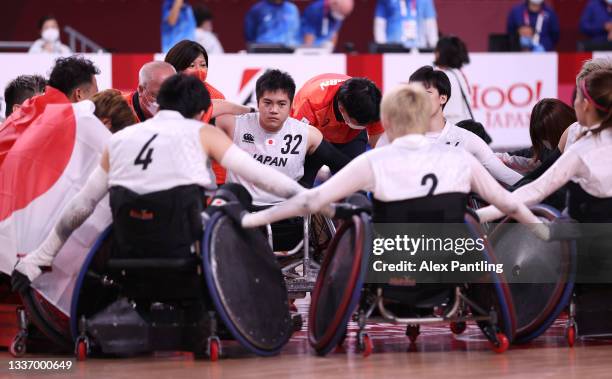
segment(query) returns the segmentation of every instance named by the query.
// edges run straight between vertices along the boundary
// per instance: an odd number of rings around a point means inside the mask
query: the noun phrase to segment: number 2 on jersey
[[[134,165],[143,165],[143,170],[146,170],[149,164],[152,163],[152,156],[154,149],[152,148],[147,149],[152,142],[158,135],[159,134],[154,134],[146,143],[142,148],[140,152],[136,158],[134,162]],[[145,156],[143,160],[143,156],[145,153],[146,150],[146,158]]]
[[[432,173],[429,173],[422,178],[421,185],[425,186],[430,179],[432,183],[430,190],[426,196],[432,196],[438,184],[438,179],[436,175]]]

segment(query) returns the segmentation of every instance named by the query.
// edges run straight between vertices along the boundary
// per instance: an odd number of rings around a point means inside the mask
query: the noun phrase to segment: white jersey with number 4
[[[297,181],[301,179],[304,173],[304,165],[308,142],[308,125],[296,119],[289,117],[278,132],[268,132],[259,125],[259,113],[249,113],[236,117],[234,130],[233,143],[246,152],[262,164],[270,166]],[[228,171],[228,182],[239,183],[246,187],[253,198],[253,205],[269,205],[281,202],[285,199],[269,193],[260,189],[233,172]]]
[[[108,147],[110,164],[109,177],[109,187],[121,186],[140,194],[145,194],[169,189],[179,186],[195,184],[205,188],[214,187],[215,180],[210,169],[210,162],[200,142],[200,129],[204,126],[201,122],[185,118],[177,111],[161,110],[154,117],[142,123],[131,126],[120,131],[111,137]]]

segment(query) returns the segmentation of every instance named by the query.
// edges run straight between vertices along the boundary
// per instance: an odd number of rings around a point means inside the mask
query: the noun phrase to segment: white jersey
[[[456,124],[461,121],[471,119],[470,110],[471,104],[469,87],[466,79],[460,69],[443,69],[437,68],[446,73],[449,79],[451,86],[451,96],[448,100],[443,110],[444,116],[450,124]],[[462,94],[462,90],[465,96],[465,100]]]
[[[497,180],[512,186],[522,178],[520,174],[505,166],[501,160],[497,157],[489,146],[479,137],[475,134],[469,131],[447,121],[443,129],[440,133],[427,133],[426,136],[436,143],[449,145],[455,147],[461,147],[474,156],[490,173]]]
[[[304,164],[307,151],[308,139],[308,125],[293,118],[289,117],[285,122],[280,130],[276,132],[268,132],[259,125],[259,113],[249,113],[236,117],[233,139],[234,144],[261,163],[272,167],[295,181],[300,180],[304,173]],[[260,189],[234,172],[228,171],[228,182],[239,183],[246,187],[253,198],[253,205],[269,205],[281,202],[286,199]]]
[[[487,170],[497,180],[509,185],[513,185],[521,179],[521,175],[508,167],[499,159],[488,145],[479,137],[475,134],[469,131],[450,123],[447,121],[442,131],[433,133],[433,132],[426,133],[426,137],[433,143],[441,145],[446,145],[462,148],[474,156]],[[377,148],[390,144],[388,137],[385,132],[376,145]]]
[[[408,135],[395,139],[390,145],[377,149],[372,150],[364,155],[370,163],[374,179],[372,190],[375,199],[386,202],[396,201],[454,192],[469,193],[471,188],[470,181],[472,176],[471,163],[474,159],[461,149],[432,143],[421,135]]]
[[[108,149],[110,162],[109,179],[109,187],[116,186],[121,186],[140,194],[150,193],[170,189],[178,186],[196,184],[205,188],[214,187],[214,178],[211,173],[209,160],[200,142],[200,129],[204,126],[201,122],[185,118],[177,111],[161,110],[154,117],[144,122],[124,129],[112,136],[110,140]]]

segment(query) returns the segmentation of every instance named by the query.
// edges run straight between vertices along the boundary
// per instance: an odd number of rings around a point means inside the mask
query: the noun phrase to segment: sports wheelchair
[[[197,358],[207,356],[214,361],[222,354],[222,340],[233,339],[249,351],[262,356],[275,355],[288,341],[299,321],[290,315],[286,286],[281,271],[264,234],[256,230],[242,230],[228,214],[228,209],[247,209],[250,205],[250,197],[243,187],[233,185],[218,189],[209,207],[204,210],[204,193],[199,186],[184,186],[141,196],[124,188],[111,188],[110,198],[114,224],[102,234],[87,256],[75,286],[70,315],[70,329],[77,358],[81,360],[92,354],[116,355],[120,356],[167,350],[192,351]]]
[[[355,195],[348,199],[346,204],[337,209],[344,219],[325,257],[312,295],[308,323],[308,337],[311,345],[319,355],[324,355],[343,343],[347,332],[347,323],[351,318],[358,323],[357,344],[365,357],[372,352],[373,345],[365,329],[367,320],[379,319],[407,325],[406,333],[414,343],[419,333],[419,324],[450,322],[452,331],[458,334],[464,331],[468,320],[476,321],[478,325],[497,353],[507,349],[516,332],[516,321],[508,287],[503,275],[493,272],[484,274],[470,283],[412,283],[405,285],[366,282],[374,236],[373,221],[384,223],[426,223],[441,222],[464,223],[468,233],[473,236],[483,237],[476,217],[466,211],[467,198],[465,194],[445,194],[423,198],[387,203],[374,201],[373,214],[368,200],[362,195]],[[487,243],[482,255],[487,262],[496,262]]]

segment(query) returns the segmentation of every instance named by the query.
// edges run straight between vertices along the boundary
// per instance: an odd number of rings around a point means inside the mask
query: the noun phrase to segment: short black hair
[[[447,96],[447,101],[442,107],[443,109],[451,98],[451,85],[448,76],[442,70],[436,70],[431,66],[423,66],[414,72],[409,78],[409,82],[420,82],[427,88],[436,88],[439,94]]]
[[[186,118],[192,118],[202,111],[206,111],[211,105],[210,95],[204,84],[197,77],[180,74],[175,74],[164,81],[157,96],[157,100],[160,110],[172,110],[177,111]]]
[[[100,73],[100,70],[96,67],[92,61],[78,55],[65,58],[58,58],[55,63],[55,65],[51,72],[48,85],[62,92],[69,97],[74,89],[84,84],[92,83],[92,77]]]
[[[181,72],[188,68],[193,61],[201,54],[203,55],[207,65],[209,64],[208,55],[206,49],[200,44],[196,42],[188,40],[182,40],[173,46],[167,53],[164,61],[174,66],[177,72]]]
[[[274,92],[278,90],[283,90],[287,95],[292,103],[295,94],[296,86],[294,80],[288,73],[275,69],[268,69],[263,75],[259,77],[256,83],[256,98],[258,103],[264,92],[269,91]]]
[[[380,120],[380,105],[382,97],[380,89],[370,80],[366,78],[352,78],[345,81],[340,87],[335,97],[336,101],[345,109],[349,117],[353,118],[361,125],[366,125]]]
[[[196,26],[199,27],[203,22],[214,19],[213,18],[213,16],[210,10],[207,6],[203,5],[198,5],[193,7],[193,11],[196,21]]]
[[[460,38],[451,35],[449,36],[445,36],[439,39],[435,49],[438,54],[436,61],[434,62],[436,66],[460,69],[465,64],[470,62],[466,45]]]
[[[40,18],[38,22],[38,29],[41,30],[45,22],[49,21],[50,20],[55,20],[57,23],[57,20],[55,16],[51,14],[49,14]]]
[[[19,104],[39,93],[43,93],[46,85],[46,80],[44,77],[37,75],[21,75],[10,82],[5,89],[4,94],[6,105],[6,109],[5,116],[7,117],[12,113],[12,109],[15,104]]]

